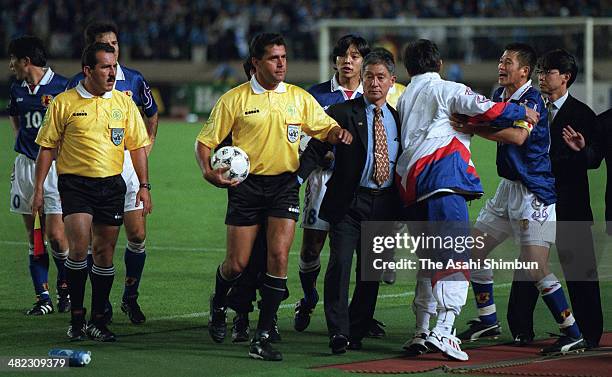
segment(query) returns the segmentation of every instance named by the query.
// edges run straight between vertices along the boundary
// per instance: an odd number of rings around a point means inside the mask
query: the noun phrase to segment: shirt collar
[[[416,75],[411,77],[411,83],[413,83],[421,81],[436,79],[441,79],[441,76],[436,72],[427,72],[425,73]]]
[[[564,103],[567,99],[569,95],[569,91],[566,91],[566,93],[555,101],[553,103],[554,109],[558,110],[559,109],[563,106]]]
[[[334,74],[334,75],[330,81],[331,88],[331,92],[340,91],[345,91],[349,90],[343,87],[342,87],[337,79],[337,74]],[[363,94],[363,87],[361,81],[359,85],[353,92],[354,92],[353,97],[354,99],[355,93],[357,93]]]
[[[44,69],[43,67],[44,73],[39,83],[35,86],[34,91],[30,90],[30,94],[35,94],[38,92],[38,88],[41,86],[46,85],[50,83],[54,76],[54,73],[50,67],[45,67]],[[25,79],[20,86],[29,88],[30,89],[29,85]]]
[[[83,80],[81,80],[76,87],[76,90],[81,97],[87,99],[95,98],[97,96],[95,96],[87,91],[83,85]],[[112,91],[108,91],[110,92],[105,92],[101,97],[105,99],[109,99],[112,98]]]
[[[504,87],[502,94],[504,101],[509,101],[511,100],[518,101],[526,91],[530,88],[531,88],[532,80],[529,80],[524,84],[516,90],[509,99],[505,97],[506,91]]]
[[[376,107],[376,105],[372,103],[369,102],[365,96],[362,97],[366,105],[366,111],[370,111],[374,112],[374,110]],[[384,114],[386,106],[386,101],[381,107],[381,114],[384,118]]]
[[[121,80],[125,80],[125,76],[124,72],[121,67],[119,63],[117,63],[116,79],[116,81]]]
[[[252,75],[250,82],[250,85],[252,89],[255,94],[262,94],[267,92],[268,90],[262,87],[257,80],[255,76],[256,75]],[[287,88],[285,83],[281,81],[273,91],[276,93],[283,93],[287,92]]]

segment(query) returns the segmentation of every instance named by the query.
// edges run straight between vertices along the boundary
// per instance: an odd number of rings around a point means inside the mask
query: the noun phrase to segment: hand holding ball
[[[238,147],[232,146],[227,146],[219,149],[213,154],[211,164],[213,169],[217,169],[225,167],[229,167],[229,169],[223,174],[224,178],[241,182],[245,180],[249,174],[250,162],[246,153]]]

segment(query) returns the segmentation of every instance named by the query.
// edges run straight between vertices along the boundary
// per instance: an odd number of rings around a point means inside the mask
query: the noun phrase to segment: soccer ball
[[[247,154],[241,149],[235,146],[227,146],[219,149],[215,152],[212,158],[212,168],[216,169],[229,166],[231,168],[224,173],[224,178],[232,180],[237,180],[240,182],[244,181],[248,176],[250,168],[250,162]]]

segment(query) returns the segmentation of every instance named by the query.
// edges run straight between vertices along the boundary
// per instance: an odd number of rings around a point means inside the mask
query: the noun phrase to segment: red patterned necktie
[[[389,179],[390,174],[389,171],[389,160],[387,144],[386,132],[383,124],[381,108],[374,108],[374,142],[375,140],[374,149],[374,168],[373,179],[376,184],[380,186]]]

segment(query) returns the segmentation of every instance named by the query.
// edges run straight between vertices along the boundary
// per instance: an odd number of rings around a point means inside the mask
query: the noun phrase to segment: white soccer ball
[[[212,168],[216,169],[224,167],[230,167],[230,169],[224,173],[224,178],[232,180],[237,180],[240,182],[244,181],[248,176],[250,168],[250,162],[247,154],[241,149],[235,146],[226,146],[217,150],[212,157]]]

